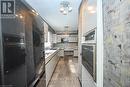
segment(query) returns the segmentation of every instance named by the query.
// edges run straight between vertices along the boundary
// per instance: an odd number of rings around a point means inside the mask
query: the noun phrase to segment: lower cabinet
[[[59,52],[59,56],[62,57],[64,57],[64,49],[61,49]]]
[[[74,57],[78,57],[78,50],[74,50]]]
[[[56,66],[59,60],[59,57],[58,52],[55,54],[54,55],[46,65],[46,87],[47,87],[48,84],[52,76]]]

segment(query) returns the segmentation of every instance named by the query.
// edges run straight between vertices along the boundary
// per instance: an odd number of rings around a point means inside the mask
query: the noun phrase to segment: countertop
[[[45,64],[47,64],[52,58],[59,50],[60,49],[55,49],[57,50],[45,50]]]

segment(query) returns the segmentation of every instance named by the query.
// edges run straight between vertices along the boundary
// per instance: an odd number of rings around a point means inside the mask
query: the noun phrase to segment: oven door
[[[86,44],[88,43],[82,45],[82,62],[83,66],[84,66],[93,78],[96,83],[96,45],[94,43],[90,44]]]

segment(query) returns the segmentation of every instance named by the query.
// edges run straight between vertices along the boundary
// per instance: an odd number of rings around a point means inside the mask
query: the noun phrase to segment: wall
[[[82,53],[81,49],[81,45],[83,41],[84,43],[84,39],[83,35],[90,30],[96,27],[97,24],[96,15],[97,17],[96,13],[94,14],[88,12],[87,7],[87,6],[91,5],[89,6],[94,6],[96,9],[96,0],[91,0],[93,1],[89,0],[83,0],[83,1],[80,8],[79,21],[79,47],[78,45],[79,49],[79,61],[78,59],[79,65],[79,71],[78,75],[80,79],[80,80],[82,83],[82,87],[96,87],[96,83],[94,81],[91,76],[86,69],[82,64],[82,56],[80,54]]]
[[[130,0],[103,0],[103,5],[104,23],[104,87],[130,87]]]
[[[87,8],[93,6],[93,10],[96,10],[97,3],[96,0],[85,0],[86,2],[85,1],[86,4],[84,6],[83,13],[82,11],[83,18],[82,22],[83,20],[82,25],[82,33],[83,31],[82,36],[82,42],[84,42],[84,34],[93,29],[97,27],[97,13],[90,13],[90,12]],[[88,6],[89,7],[87,7],[87,6]]]

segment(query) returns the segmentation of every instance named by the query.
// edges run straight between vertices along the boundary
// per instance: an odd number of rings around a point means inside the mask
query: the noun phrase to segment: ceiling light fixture
[[[70,4],[70,2],[66,1],[62,1],[60,4],[60,12],[64,15],[66,15],[70,12],[72,12],[72,8]]]

